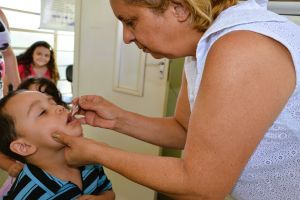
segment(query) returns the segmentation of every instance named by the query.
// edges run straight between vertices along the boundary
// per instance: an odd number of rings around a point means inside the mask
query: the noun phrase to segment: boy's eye
[[[44,110],[38,115],[41,116],[43,115],[46,114],[46,110]]]
[[[52,98],[49,100],[49,104],[52,105],[57,105],[56,101]]]

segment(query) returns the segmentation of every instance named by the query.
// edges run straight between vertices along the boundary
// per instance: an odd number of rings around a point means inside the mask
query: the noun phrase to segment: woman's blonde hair
[[[167,8],[170,2],[179,3],[183,3],[189,10],[191,14],[191,23],[197,30],[201,31],[205,31],[212,23],[221,12],[231,6],[237,4],[238,0],[124,0],[127,4],[145,7],[151,8],[155,12],[159,13],[163,13]]]

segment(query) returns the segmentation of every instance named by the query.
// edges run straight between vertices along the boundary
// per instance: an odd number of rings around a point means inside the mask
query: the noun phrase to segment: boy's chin
[[[73,127],[72,129],[68,128],[63,130],[64,131],[58,131],[56,132],[60,132],[70,136],[77,137],[82,137],[83,135],[83,131],[81,127],[77,127],[75,128]]]
[[[74,137],[82,137],[83,135],[82,129],[80,127],[80,130],[76,130],[75,132],[75,130],[68,132],[66,132],[66,134]]]
[[[77,137],[83,137],[83,133],[82,132],[80,133],[72,136]]]
[[[72,131],[74,132],[66,132],[65,134],[70,136],[77,137],[82,137],[83,135],[83,133],[81,132],[76,132]]]

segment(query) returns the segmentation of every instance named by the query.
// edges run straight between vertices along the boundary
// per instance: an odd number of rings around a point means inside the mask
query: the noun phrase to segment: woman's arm
[[[188,98],[187,93],[187,87],[185,75],[183,72],[181,88],[177,100],[176,108],[174,117],[156,118],[143,116],[135,113],[125,111],[123,116],[121,115],[114,128],[114,130],[124,133],[128,135],[144,141],[150,143],[163,147],[170,148],[183,149],[185,144],[186,139],[186,135],[190,114],[190,110]]]
[[[231,191],[247,162],[267,130],[279,114],[287,102],[295,87],[295,73],[290,54],[282,45],[267,37],[252,32],[242,31],[237,31],[224,36],[215,43],[209,53],[201,84],[188,125],[187,140],[182,158],[162,157],[126,152],[86,138],[77,138],[61,134],[55,136],[68,146],[65,151],[67,161],[74,165],[93,163],[101,163],[108,168],[140,184],[169,195],[174,198],[183,200],[214,199],[223,199]]]
[[[183,149],[185,144],[186,134],[190,112],[186,86],[186,80],[184,74],[181,88],[177,102],[175,114],[175,117],[156,118],[145,116],[124,110],[109,102],[102,97],[92,96],[84,96],[74,101],[75,104],[79,104],[84,111],[80,112],[86,116],[81,122],[94,126],[111,129],[150,143],[164,147],[170,148]]]

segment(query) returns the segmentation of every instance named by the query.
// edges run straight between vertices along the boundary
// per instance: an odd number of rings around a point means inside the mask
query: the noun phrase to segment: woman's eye
[[[128,27],[134,27],[134,22],[131,20],[127,20],[129,21],[124,21],[125,25]]]
[[[130,22],[126,22],[126,25],[132,27],[133,26],[133,22],[131,20]]]

